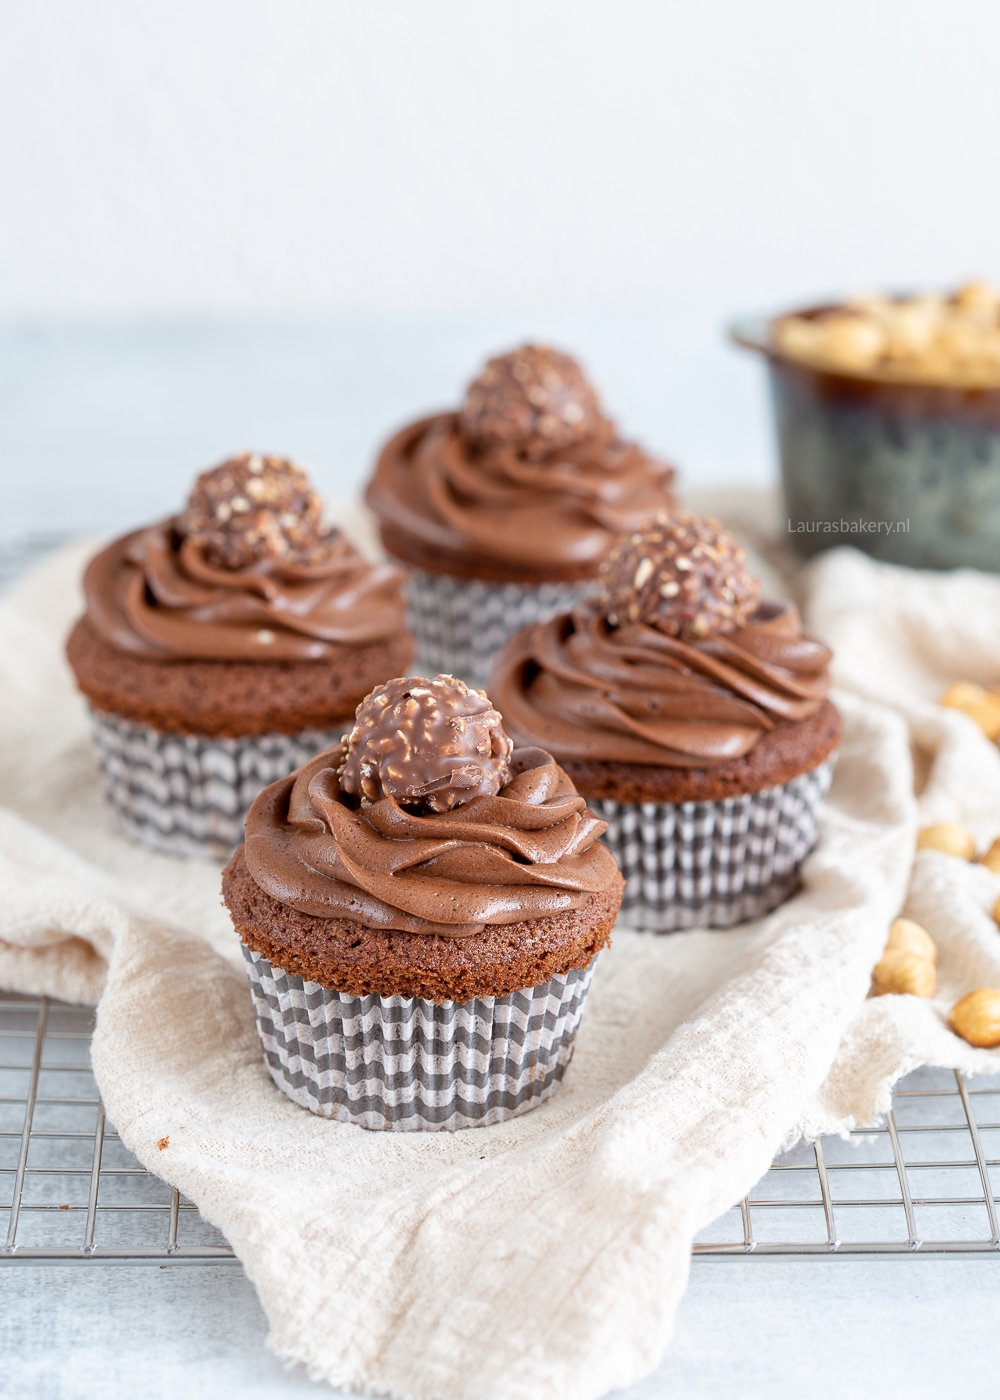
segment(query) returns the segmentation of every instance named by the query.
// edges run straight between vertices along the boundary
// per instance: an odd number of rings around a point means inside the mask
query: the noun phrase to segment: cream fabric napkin
[[[87,548],[66,549],[0,603],[0,985],[100,1003],[93,1063],[110,1118],[143,1163],[185,1192],[232,1241],[269,1314],[273,1350],[335,1385],[417,1400],[597,1397],[639,1379],[658,1363],[687,1277],[692,1235],[740,1198],[798,1133],[850,1129],[885,1107],[893,1079],[920,1062],[996,1071],[1000,1056],[972,1050],[949,1033],[943,1019],[952,999],[977,985],[1000,985],[1000,936],[989,915],[1000,881],[987,870],[928,852],[913,860],[917,822],[949,816],[965,821],[984,844],[1000,831],[1000,756],[963,716],[939,711],[933,699],[952,678],[1000,680],[1000,582],[973,576],[922,576],[879,567],[848,550],[828,557],[805,578],[806,602],[815,626],[837,647],[845,736],[820,844],[806,865],[804,891],[770,917],[735,931],[659,936],[621,932],[601,957],[571,1067],[559,1092],[543,1107],[506,1125],[451,1134],[379,1134],[317,1119],[288,1102],[269,1081],[258,1047],[236,937],[218,897],[218,867],[157,857],[116,838],[105,815],[83,710],[61,656],[61,641],[79,605],[75,581]],[[926,925],[940,946],[941,996],[933,1002],[864,996],[890,920],[903,910]]]

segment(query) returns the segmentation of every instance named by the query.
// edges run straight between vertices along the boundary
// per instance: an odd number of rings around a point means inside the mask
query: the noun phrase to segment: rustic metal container
[[[1000,388],[966,388],[899,381],[895,378],[817,368],[779,352],[771,333],[772,321],[757,319],[738,322],[730,331],[736,343],[766,356],[777,429],[785,503],[786,541],[800,554],[811,555],[836,545],[850,544],[881,560],[916,567],[942,569],[966,566],[1000,573]],[[812,315],[831,308],[818,307],[797,314]]]

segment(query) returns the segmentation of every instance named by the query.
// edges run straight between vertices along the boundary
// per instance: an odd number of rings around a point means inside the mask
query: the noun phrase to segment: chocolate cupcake
[[[490,361],[469,388],[461,411],[435,415],[408,426],[391,439],[381,453],[365,498],[379,519],[384,547],[409,570],[409,625],[416,638],[421,668],[452,673],[477,686],[485,683],[495,657],[509,636],[523,625],[569,609],[596,590],[600,567],[618,531],[635,528],[655,511],[669,507],[673,469],[619,438],[577,362],[545,346],[527,345]]]
[[[747,570],[744,551],[715,521],[662,515],[617,542],[605,566],[603,598],[517,634],[499,660],[490,688],[516,743],[544,745],[608,825],[605,839],[627,880],[621,918],[633,927],[661,932],[693,927],[727,927],[775,908],[797,888],[797,869],[817,838],[821,805],[829,786],[841,727],[838,712],[826,698],[831,653],[804,631],[792,602],[760,602],[758,583]]]
[[[536,748],[515,750],[488,698],[449,676],[392,680],[366,697],[347,740],[263,791],[248,814],[245,842],[223,873],[223,895],[243,944],[260,1038],[271,1077],[291,1099],[318,1114],[371,1129],[446,1130],[495,1123],[534,1107],[556,1089],[569,1061],[596,955],[608,943],[623,887],[613,857],[598,840],[606,824],[594,816],[550,755]]]
[[[351,725],[357,704],[373,685],[407,667],[414,649],[404,625],[403,575],[393,567],[369,565],[338,530],[322,523],[322,506],[301,469],[283,458],[243,454],[198,477],[184,513],[114,540],[89,563],[84,580],[86,611],[69,636],[66,654],[90,706],[95,737],[116,826],[137,842],[171,854],[228,857],[242,838],[245,813],[260,790],[336,740]]]

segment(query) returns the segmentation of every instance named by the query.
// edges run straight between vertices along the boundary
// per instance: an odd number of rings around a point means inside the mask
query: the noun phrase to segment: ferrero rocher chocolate
[[[207,563],[233,570],[243,569],[267,559],[307,565],[322,564],[337,533],[323,526],[321,501],[311,487],[304,470],[282,457],[245,453],[199,475],[192,490],[181,523],[184,534],[202,550]]]
[[[619,537],[602,569],[605,588],[603,608],[612,627],[638,622],[654,626],[666,635],[685,641],[738,631],[752,618],[759,605],[759,584],[748,571],[744,550],[716,521],[693,516],[670,516],[661,511],[639,530]]]
[[[478,796],[495,796],[510,779],[509,761],[513,746],[503,729],[500,716],[483,691],[471,690],[461,681],[445,674],[432,678],[397,678],[375,688],[358,708],[339,775],[341,791],[357,796],[364,806],[390,796],[410,811],[431,813],[451,811]]]
[[[484,449],[508,447],[535,461],[572,447],[600,433],[605,424],[596,393],[575,359],[546,346],[529,344],[490,360],[479,377],[470,384],[458,421],[463,435],[472,446]]]

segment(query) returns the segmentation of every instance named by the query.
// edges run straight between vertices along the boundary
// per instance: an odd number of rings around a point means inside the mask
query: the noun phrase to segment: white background
[[[119,525],[177,505],[194,470],[242,444],[290,452],[307,461],[328,493],[355,490],[383,433],[413,411],[452,402],[485,353],[531,335],[554,339],[581,354],[626,430],[680,461],[689,482],[766,481],[774,471],[759,370],[725,346],[722,329],[731,314],[864,287],[945,284],[971,274],[999,274],[1000,5],[976,0],[396,0],[0,0],[0,372],[0,451],[14,481],[6,496],[6,527]]]

